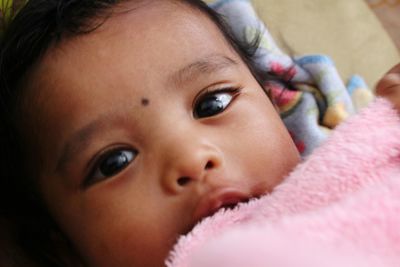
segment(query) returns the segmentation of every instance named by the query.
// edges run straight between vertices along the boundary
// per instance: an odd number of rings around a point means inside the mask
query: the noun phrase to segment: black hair
[[[113,12],[113,7],[119,3],[127,0],[30,0],[19,12],[7,28],[1,39],[0,50],[0,164],[1,171],[0,190],[0,216],[11,220],[15,227],[14,233],[21,248],[40,266],[81,266],[79,262],[70,260],[78,257],[67,239],[62,234],[46,209],[36,189],[34,180],[27,171],[27,154],[23,147],[24,137],[20,130],[17,119],[20,111],[20,101],[24,93],[23,88],[23,83],[30,71],[40,62],[41,58],[50,46],[66,38],[91,32],[101,25]],[[257,80],[262,84],[261,77],[265,77],[254,66],[253,57],[258,45],[258,39],[247,42],[241,42],[234,36],[222,17],[200,0],[180,0],[198,9],[207,15],[219,28],[229,43],[248,66]],[[33,129],[24,129],[26,133]]]

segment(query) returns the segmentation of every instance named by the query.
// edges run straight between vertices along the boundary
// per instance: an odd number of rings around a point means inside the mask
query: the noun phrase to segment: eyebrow
[[[218,54],[212,54],[187,65],[177,71],[170,76],[170,80],[176,84],[183,84],[189,80],[192,80],[203,74],[209,74],[228,68],[238,65],[238,62],[231,58],[224,55]]]
[[[116,124],[120,123],[124,120],[122,116],[115,114],[102,114],[95,119],[84,126],[72,134],[71,136],[65,144],[63,148],[59,158],[57,162],[56,169],[57,172],[61,172],[65,171],[67,163],[70,161],[73,156],[81,151],[84,151],[90,144],[90,142],[95,135],[108,128],[113,128]]]
[[[87,146],[89,146],[91,139],[98,133],[107,128],[111,128],[119,122],[124,121],[122,116],[103,114],[87,124],[72,134],[72,135],[65,144],[56,165],[56,172],[64,172],[67,164],[75,154],[85,150]],[[170,75],[169,78],[173,82],[177,84],[182,84],[189,80],[192,80],[201,75],[208,74],[238,65],[238,62],[224,55],[218,54],[212,54],[187,65]]]

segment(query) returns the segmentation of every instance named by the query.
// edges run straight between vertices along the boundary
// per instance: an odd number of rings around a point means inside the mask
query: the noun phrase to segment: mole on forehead
[[[141,101],[142,106],[148,106],[150,104],[150,100],[147,98],[142,98]]]

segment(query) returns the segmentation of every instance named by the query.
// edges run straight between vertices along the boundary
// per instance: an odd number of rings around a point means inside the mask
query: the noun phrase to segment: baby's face
[[[39,186],[50,212],[90,266],[161,266],[165,257],[180,234],[186,234],[201,219],[212,214],[219,208],[230,206],[271,191],[298,162],[299,158],[296,148],[270,101],[239,56],[234,52],[215,25],[203,14],[183,4],[166,1],[153,1],[132,10],[113,16],[94,32],[64,41],[59,46],[51,48],[31,76],[31,85],[27,90],[26,97],[29,101],[26,114],[39,130],[30,137],[39,158]]]

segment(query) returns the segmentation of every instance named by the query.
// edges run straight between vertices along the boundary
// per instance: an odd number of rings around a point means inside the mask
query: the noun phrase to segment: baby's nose
[[[222,154],[216,146],[197,140],[192,140],[190,141],[178,144],[173,142],[168,145],[165,162],[164,173],[162,176],[162,184],[166,191],[173,193],[179,193],[194,184],[203,184],[210,174],[212,172],[221,167],[223,162],[222,158]]]
[[[178,185],[181,187],[183,187],[192,181],[197,180],[201,181],[204,177],[204,174],[206,170],[211,169],[214,167],[214,163],[210,160],[205,165],[203,169],[198,172],[194,172],[190,173],[191,171],[189,170],[188,172],[184,171],[183,174],[186,173],[189,175],[177,176],[175,177],[177,177],[176,181],[173,181],[173,183]]]

